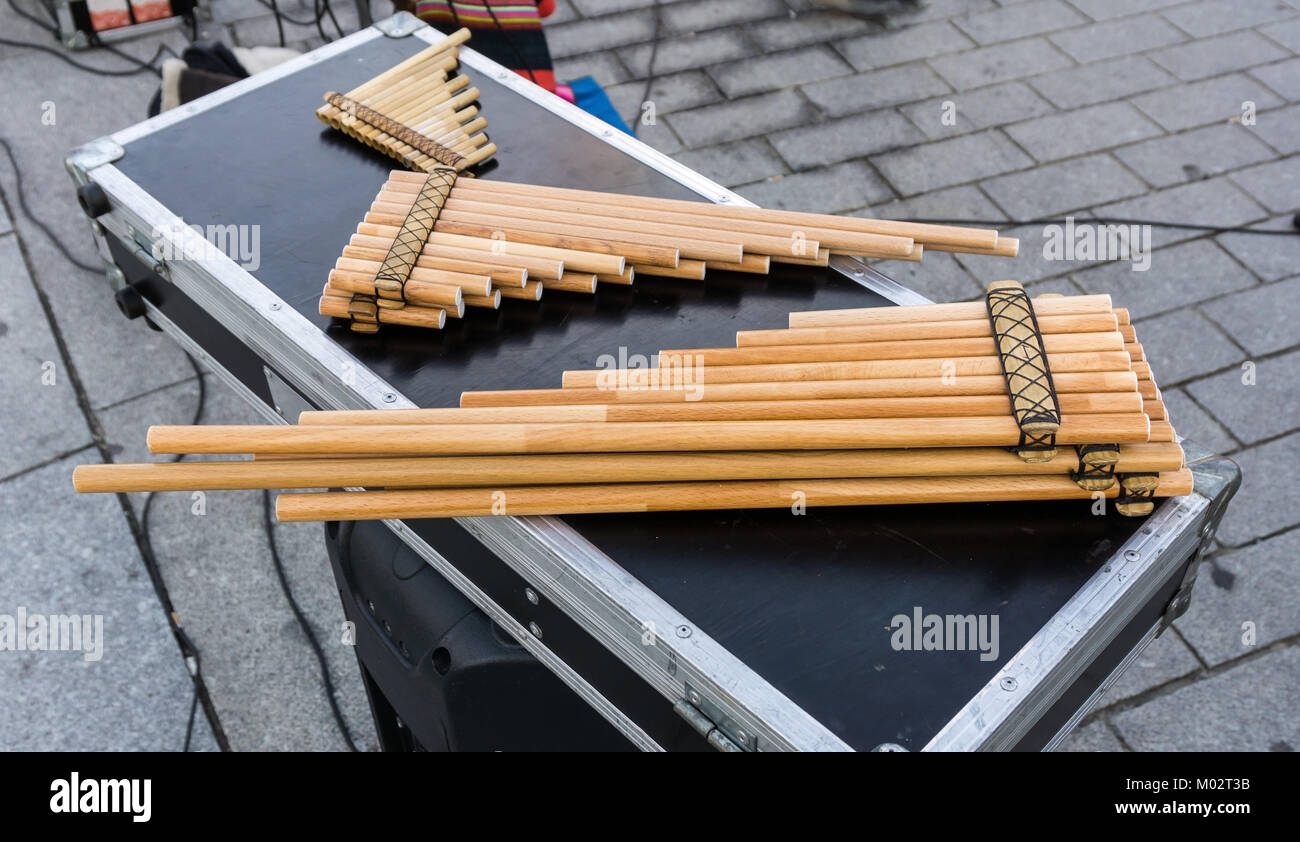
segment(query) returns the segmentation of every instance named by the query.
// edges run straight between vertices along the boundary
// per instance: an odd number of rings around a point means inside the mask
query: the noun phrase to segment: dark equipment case
[[[1183,442],[1196,477],[1195,493],[1163,502],[1144,520],[1092,515],[1090,502],[836,508],[793,513],[757,511],[436,520],[326,525],[327,544],[383,747],[393,749],[1039,750],[1056,745],[1125,666],[1188,605],[1197,563],[1240,479],[1233,463]],[[316,300],[330,267],[391,166],[387,159],[322,126],[313,115],[324,91],[349,89],[443,36],[401,14],[270,71],[79,149],[67,159],[125,313],[144,316],[206,362],[270,420],[293,421],[302,409],[456,406],[461,390],[552,387],[563,369],[592,368],[598,354],[731,344],[737,327],[780,327],[788,311],[925,302],[860,261],[837,258],[830,269],[782,269],[767,277],[717,274],[701,282],[649,278],[587,296],[547,292],[540,303],[505,300],[500,311],[474,311],[442,332],[394,329],[363,337],[316,314]],[[481,177],[710,201],[744,200],[467,49],[461,51],[499,151]],[[890,648],[890,619],[918,608],[941,614],[998,616],[1000,654],[990,662],[971,651],[905,652]],[[251,274],[230,260],[169,262],[154,257],[180,217],[187,223],[261,225],[261,265]]]

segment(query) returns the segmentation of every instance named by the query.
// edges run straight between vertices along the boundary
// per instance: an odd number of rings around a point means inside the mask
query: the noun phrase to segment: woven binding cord
[[[1019,444],[1011,449],[1028,462],[1048,461],[1055,455],[1055,437],[1060,425],[1060,410],[1038,323],[1030,299],[1020,284],[1012,281],[1001,281],[990,284],[986,296],[986,305],[1002,368],[1013,415],[1021,434]]]
[[[1078,468],[1070,474],[1072,480],[1081,488],[1088,491],[1105,491],[1115,484],[1115,468],[1118,462],[1120,452],[1118,444],[1091,444],[1075,446],[1078,459]]]
[[[440,144],[405,125],[389,118],[377,111],[333,90],[324,95],[325,101],[352,116],[413,148],[443,165],[459,171],[468,166],[468,160],[453,150]]]
[[[1127,473],[1119,475],[1121,491],[1115,502],[1115,509],[1125,516],[1144,516],[1154,510],[1154,496],[1159,484],[1158,473]]]
[[[349,303],[348,312],[351,319],[351,328],[354,332],[365,333],[377,333],[379,328],[378,317],[378,310],[375,296],[357,293],[353,295]]]
[[[457,171],[448,167],[440,167],[429,173],[388,252],[375,278],[376,297],[375,304],[380,307],[398,309],[405,306],[405,287],[413,268],[438,220],[443,207],[457,178]]]

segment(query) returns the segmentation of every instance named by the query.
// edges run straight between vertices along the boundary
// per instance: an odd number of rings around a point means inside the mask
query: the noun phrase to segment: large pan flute
[[[152,427],[147,441],[154,454],[250,454],[245,460],[80,466],[73,477],[78,491],[361,488],[368,490],[281,494],[276,509],[284,521],[631,512],[732,508],[792,508],[913,503],[1068,500],[1133,516],[1151,512],[1154,498],[1190,493],[1192,477],[1127,314],[1105,295],[1029,297],[1016,282],[997,282],[982,302],[791,313],[788,327],[739,332],[735,348],[662,349],[649,369],[565,371],[559,389],[463,393],[460,407],[403,410],[305,412],[296,426]]]

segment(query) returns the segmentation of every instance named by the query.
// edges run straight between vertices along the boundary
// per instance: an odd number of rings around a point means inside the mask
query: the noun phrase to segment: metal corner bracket
[[[100,166],[112,163],[122,158],[125,154],[125,149],[110,137],[104,136],[91,141],[72,151],[65,159],[65,167],[78,186],[88,183],[90,171]]]
[[[399,11],[392,16],[374,23],[374,28],[391,38],[399,38],[408,36],[426,25],[423,21],[406,11]]]

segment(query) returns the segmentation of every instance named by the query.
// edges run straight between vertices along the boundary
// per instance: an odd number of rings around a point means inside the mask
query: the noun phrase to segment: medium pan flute
[[[1155,498],[1190,493],[1192,478],[1128,316],[1105,295],[1030,298],[1016,282],[996,282],[981,302],[790,314],[789,328],[740,332],[735,348],[661,349],[650,369],[564,372],[560,389],[463,393],[460,407],[406,410],[305,412],[294,427],[152,427],[148,447],[159,454],[252,454],[250,460],[80,466],[73,477],[78,491],[113,491],[271,488],[368,490],[281,494],[276,507],[281,520],[338,520],[848,505],[1077,499],[1133,516],[1151,512]]]

